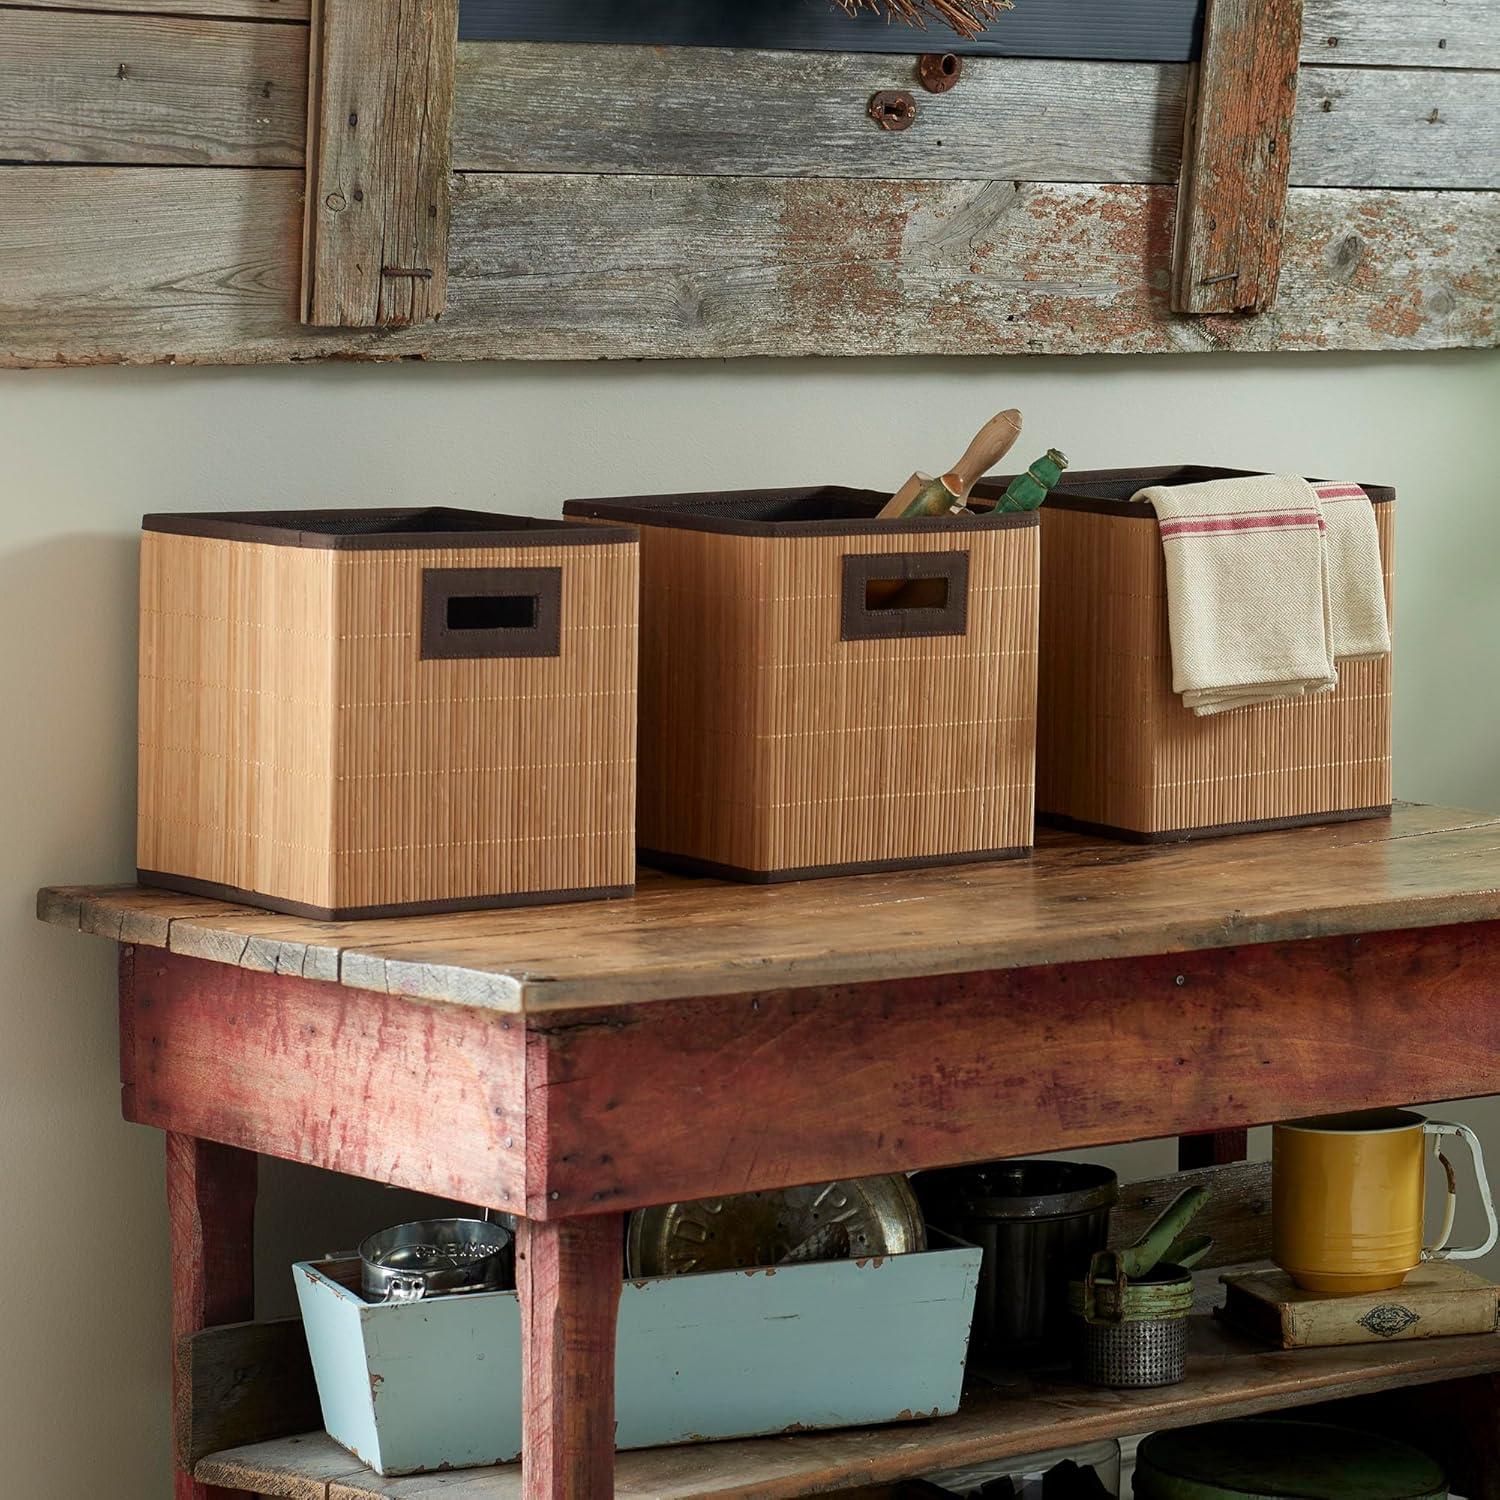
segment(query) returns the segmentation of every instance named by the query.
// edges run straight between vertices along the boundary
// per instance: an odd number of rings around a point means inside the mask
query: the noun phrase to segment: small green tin
[[[1441,1467],[1424,1452],[1387,1438],[1321,1423],[1271,1418],[1237,1420],[1153,1434],[1139,1446],[1134,1483],[1135,1500],[1326,1500],[1448,1500],[1448,1486]]]

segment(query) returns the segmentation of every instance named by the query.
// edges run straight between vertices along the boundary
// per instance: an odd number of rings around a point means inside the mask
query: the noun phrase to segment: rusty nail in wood
[[[1198,284],[1202,287],[1231,281],[1238,279],[1240,273],[1234,272],[1216,275],[1211,277],[1201,278]]]
[[[939,54],[931,53],[921,55],[918,62],[918,77],[922,85],[928,92],[937,93],[946,92],[957,83],[962,71],[962,59],[952,52]]]
[[[383,266],[381,274],[385,277],[424,279],[432,279],[433,271],[429,268],[406,268],[391,266]]]
[[[870,98],[867,113],[885,131],[901,131],[907,129],[915,120],[917,113],[916,101],[908,91],[879,91]]]

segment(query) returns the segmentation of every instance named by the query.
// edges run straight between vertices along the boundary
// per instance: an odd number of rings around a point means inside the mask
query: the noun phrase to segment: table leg
[[[248,1500],[241,1491],[199,1485],[189,1472],[193,1456],[187,1449],[191,1395],[178,1345],[183,1337],[207,1327],[253,1319],[253,1222],[258,1163],[253,1153],[170,1132],[166,1138],[166,1173],[172,1284],[174,1500]]]
[[[604,1500],[613,1494],[614,1452],[614,1365],[617,1312],[623,1277],[623,1216],[604,1214],[553,1221],[520,1221],[516,1267],[523,1325],[523,1500]]]
[[[1213,1166],[1226,1165],[1245,1160],[1248,1153],[1248,1131],[1240,1129],[1199,1133],[1178,1137],[1178,1168],[1183,1171]]]

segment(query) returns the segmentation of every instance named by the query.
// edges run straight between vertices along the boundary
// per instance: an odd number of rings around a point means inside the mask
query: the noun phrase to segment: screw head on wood
[[[870,98],[867,113],[885,131],[904,131],[916,120],[917,106],[913,97],[908,91],[879,91]]]
[[[919,58],[917,71],[920,83],[928,92],[939,93],[948,91],[958,82],[962,71],[962,59],[952,52],[938,54],[934,53],[924,54]]]

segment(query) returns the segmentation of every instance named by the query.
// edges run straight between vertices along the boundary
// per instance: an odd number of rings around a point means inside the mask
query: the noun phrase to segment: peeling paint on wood
[[[8,270],[0,305],[0,365],[268,362],[318,358],[631,358],[806,354],[968,354],[1310,349],[1418,349],[1494,345],[1500,273],[1495,247],[1500,198],[1493,194],[1295,188],[1288,194],[1281,299],[1269,317],[1181,319],[1168,311],[1172,189],[1160,186],[518,175],[456,178],[449,310],[439,324],[404,330],[317,330],[298,327],[300,173],[268,171],[16,167],[0,170],[0,251]],[[592,232],[581,242],[573,226],[586,219]]]

